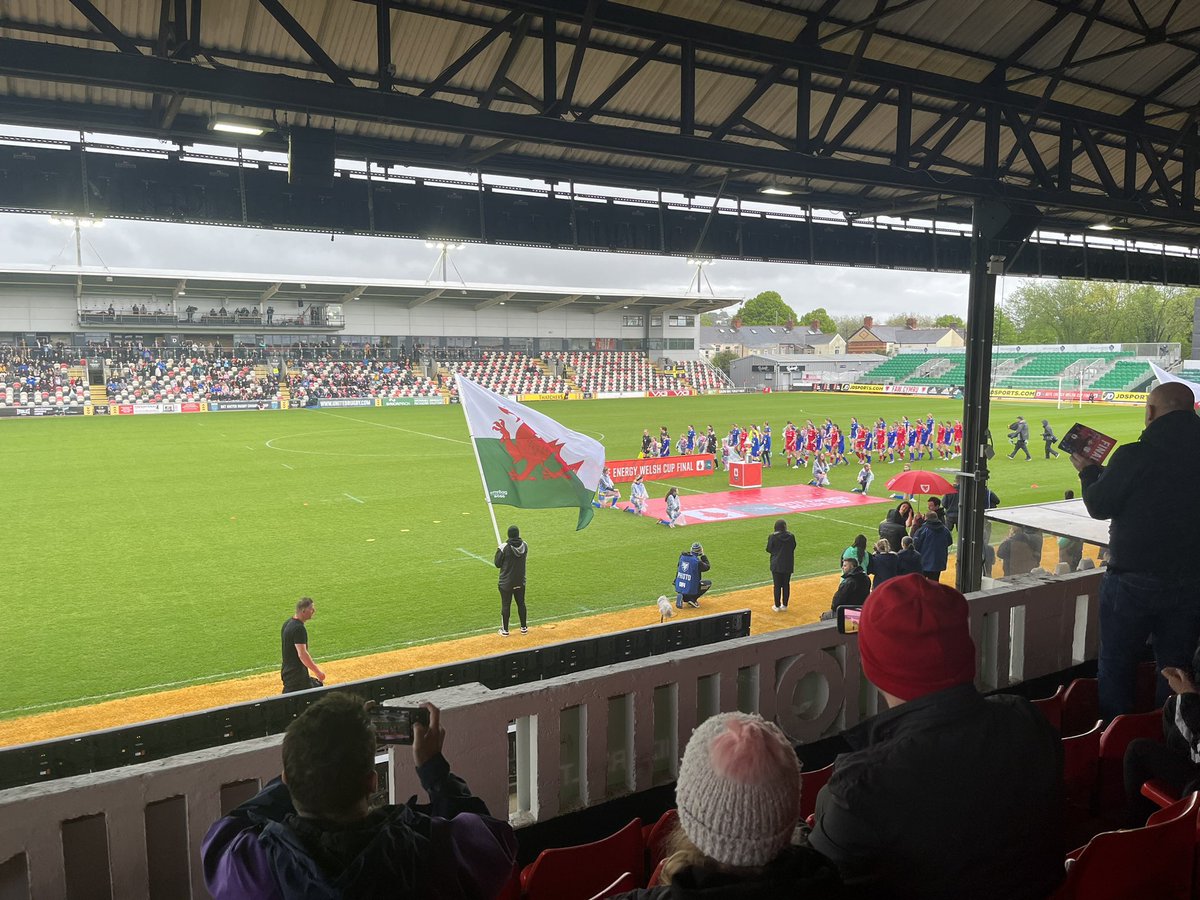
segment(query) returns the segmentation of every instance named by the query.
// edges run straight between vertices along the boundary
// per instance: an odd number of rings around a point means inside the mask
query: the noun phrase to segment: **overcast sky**
[[[427,279],[437,259],[437,251],[418,241],[383,238],[321,235],[199,225],[184,225],[108,220],[101,227],[84,230],[83,263],[89,266],[104,264],[112,268],[221,271],[248,274],[321,275],[347,278]],[[704,270],[718,296],[750,297],[764,290],[776,290],[799,314],[822,305],[833,315],[871,315],[880,318],[909,310],[932,315],[952,313],[966,317],[967,277],[962,275],[718,260]],[[505,283],[598,289],[605,288],[684,292],[694,271],[681,258],[480,245],[468,245],[452,257],[465,282]],[[0,266],[74,266],[74,244],[71,228],[39,215],[0,214]]]

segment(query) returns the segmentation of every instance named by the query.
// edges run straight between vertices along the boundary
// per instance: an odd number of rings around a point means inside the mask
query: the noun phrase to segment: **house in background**
[[[813,354],[827,356],[845,354],[847,342],[839,334],[823,334],[815,323],[807,328],[797,328],[789,329],[783,326],[743,326],[735,327],[731,325],[705,326],[700,327],[700,352],[708,360],[713,354],[723,351],[730,351],[741,357],[753,353],[764,353],[770,355]]]
[[[948,327],[918,328],[915,318],[908,319],[905,326],[892,326],[876,325],[872,317],[864,317],[863,325],[850,336],[846,343],[846,353],[868,353],[893,355],[901,351],[937,351],[965,347],[965,338],[958,330]]]

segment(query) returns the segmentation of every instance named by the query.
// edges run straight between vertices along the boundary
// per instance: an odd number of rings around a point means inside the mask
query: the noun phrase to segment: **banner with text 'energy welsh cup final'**
[[[577,530],[585,527],[591,520],[594,510],[592,503],[604,464],[604,448],[598,441],[569,429],[547,416],[457,375],[460,402],[465,412],[471,437],[478,453],[484,483],[491,503],[524,508],[576,507],[579,511]]]

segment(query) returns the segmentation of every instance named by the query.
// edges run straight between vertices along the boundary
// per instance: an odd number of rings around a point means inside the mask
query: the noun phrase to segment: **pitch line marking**
[[[335,418],[342,419],[360,424],[389,429],[449,442],[469,445],[469,441],[436,435],[387,424],[362,420],[352,417],[335,414],[320,410],[316,410],[317,413]]]
[[[281,464],[283,467],[294,471],[293,467],[287,464]]]
[[[684,486],[677,485],[663,481],[657,483],[659,483],[669,487],[674,487],[680,490],[688,491],[694,493],[703,494],[712,492],[702,490],[689,488]]]
[[[364,501],[354,496],[347,493],[343,492],[343,496],[344,496],[353,501],[360,504],[364,504]]]
[[[457,550],[467,556],[480,561],[489,566],[493,566],[493,561],[485,558],[469,551],[464,548],[458,547]]]

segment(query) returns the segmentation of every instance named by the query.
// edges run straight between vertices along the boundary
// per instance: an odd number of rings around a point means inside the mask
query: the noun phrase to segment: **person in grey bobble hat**
[[[618,895],[633,900],[664,898],[708,900],[793,897],[799,900],[835,900],[844,896],[835,866],[814,850],[791,843],[800,817],[800,765],[792,747],[778,727],[756,715],[729,712],[709,718],[693,732],[681,762],[676,789],[679,823],[667,843],[667,855],[659,885]]]

